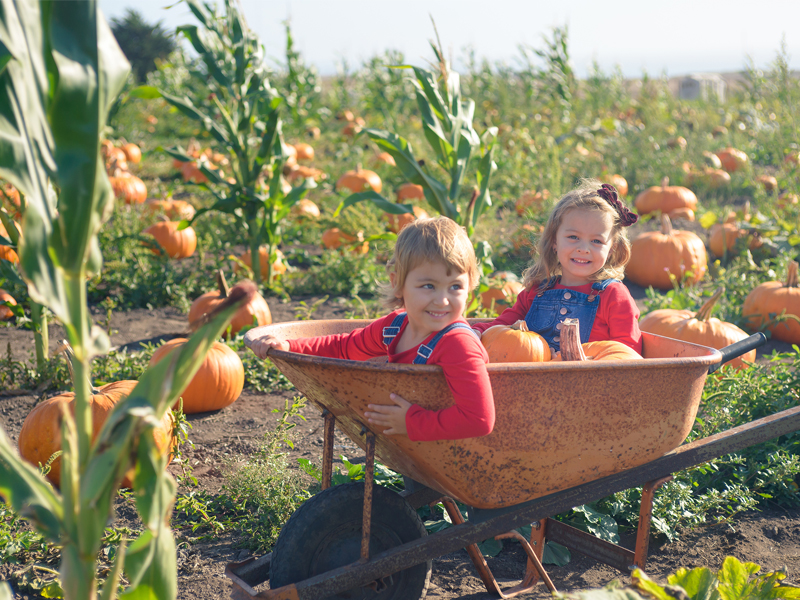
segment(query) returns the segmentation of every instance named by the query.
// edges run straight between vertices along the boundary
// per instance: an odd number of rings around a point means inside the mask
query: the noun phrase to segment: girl
[[[493,397],[486,366],[488,356],[478,338],[462,316],[470,291],[477,285],[478,271],[473,246],[463,229],[450,219],[441,217],[433,219],[420,219],[403,228],[398,236],[393,256],[387,265],[391,285],[385,289],[384,300],[388,307],[396,310],[364,328],[345,334],[287,340],[279,339],[270,334],[248,334],[253,338],[250,347],[259,358],[266,358],[269,348],[327,357],[361,360],[388,355],[388,362],[441,365],[456,405],[437,411],[427,410],[394,394],[389,395],[393,405],[370,404],[365,414],[369,423],[386,428],[384,434],[407,434],[412,441],[467,438],[487,435],[492,431],[495,418]]]
[[[639,310],[627,289],[621,282],[630,254],[630,245],[624,229],[639,220],[619,199],[615,187],[586,179],[579,188],[569,192],[559,200],[549,217],[537,248],[538,258],[524,274],[525,289],[519,294],[516,303],[492,322],[475,325],[474,329],[480,334],[491,326],[499,324],[510,325],[521,319],[525,320],[529,330],[537,332],[547,340],[553,352],[559,352],[561,324],[565,318],[579,318],[581,341],[617,340],[642,353],[642,340],[638,324]]]

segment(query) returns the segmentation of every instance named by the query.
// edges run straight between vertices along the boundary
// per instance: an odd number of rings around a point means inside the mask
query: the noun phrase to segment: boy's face
[[[467,273],[458,273],[451,269],[448,275],[448,266],[437,262],[423,262],[408,272],[403,286],[394,294],[403,300],[410,326],[417,335],[427,337],[430,333],[437,332],[460,318],[465,308],[469,292],[469,277]],[[390,276],[392,285],[396,288],[396,275],[393,271]]]

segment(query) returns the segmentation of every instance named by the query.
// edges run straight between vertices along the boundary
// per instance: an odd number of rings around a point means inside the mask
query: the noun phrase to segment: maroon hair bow
[[[621,224],[626,227],[630,226],[638,221],[639,216],[628,209],[625,205],[618,197],[618,193],[614,186],[607,184],[602,184],[601,188],[597,191],[597,195],[607,201],[619,214]]]

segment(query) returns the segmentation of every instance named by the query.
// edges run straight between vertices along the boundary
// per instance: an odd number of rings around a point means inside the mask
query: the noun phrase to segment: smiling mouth
[[[426,311],[430,316],[435,317],[441,317],[445,316],[450,313],[446,312],[440,312]]]
[[[574,262],[578,264],[588,264],[592,261],[588,260],[584,260],[580,259],[572,258],[572,262]]]

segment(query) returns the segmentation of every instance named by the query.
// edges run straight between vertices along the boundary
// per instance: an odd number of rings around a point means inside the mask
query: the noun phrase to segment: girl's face
[[[561,285],[578,286],[592,282],[591,276],[602,269],[613,246],[613,217],[605,212],[582,209],[570,209],[563,217],[555,237],[554,250],[562,269]]]

